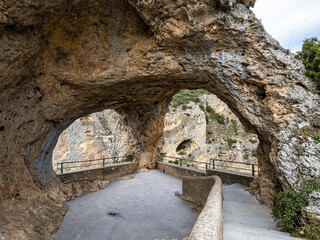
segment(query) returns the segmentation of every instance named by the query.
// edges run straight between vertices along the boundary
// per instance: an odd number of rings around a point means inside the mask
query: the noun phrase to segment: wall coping
[[[189,237],[189,240],[223,240],[223,218],[222,214],[223,202],[223,196],[222,183],[221,179],[217,176],[210,176],[210,178],[214,178],[214,184],[210,192],[206,202],[203,209],[200,214],[193,228]]]
[[[168,163],[158,162],[157,167],[161,170],[166,170],[165,173],[184,179],[193,179],[196,181],[205,178],[214,178],[214,183],[205,202],[204,206],[193,227],[188,240],[223,240],[223,219],[222,215],[223,201],[223,196],[222,181],[220,177],[215,175],[209,175],[203,171],[188,167],[182,167],[178,165]]]

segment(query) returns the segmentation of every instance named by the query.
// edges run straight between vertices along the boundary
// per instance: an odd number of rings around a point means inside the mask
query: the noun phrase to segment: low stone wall
[[[250,184],[254,179],[254,177],[247,174],[230,172],[228,171],[213,169],[208,169],[207,175],[211,176],[215,175],[220,177],[222,181],[222,183],[227,184],[231,184],[238,183],[242,184],[246,186],[249,186]]]
[[[85,181],[106,180],[110,181],[118,177],[124,176],[135,171],[137,168],[138,164],[136,163],[122,163],[122,164],[111,166],[107,166],[107,167],[80,171],[61,174],[57,175],[60,180],[64,183],[68,183]]]
[[[253,181],[254,177],[247,174],[227,171],[223,170],[213,169],[208,169],[207,173],[203,171],[199,170],[189,167],[180,167],[179,165],[175,164],[159,162],[157,164],[157,168],[161,171],[168,174],[182,179],[184,177],[190,177],[211,176],[215,176],[213,175],[219,176],[224,184],[231,184],[238,183],[242,184],[246,186],[249,186],[252,181]]]
[[[207,196],[206,202],[203,209],[200,214],[193,228],[189,237],[189,240],[223,240],[223,219],[222,214],[223,200],[222,183],[221,179],[217,176],[212,176],[210,177],[204,177],[208,179],[206,180],[203,178],[198,178],[199,184],[208,184],[214,182],[208,197]],[[188,182],[196,183],[197,179],[196,177],[192,182],[188,178]],[[192,185],[192,189],[196,192],[198,191],[196,187]],[[205,192],[200,193],[205,195]]]
[[[207,173],[203,171],[188,167],[180,167],[180,166],[176,164],[172,164],[168,163],[158,162],[157,164],[157,168],[161,171],[168,174],[182,179],[182,178],[187,176],[192,177],[208,176],[207,175]]]
[[[186,200],[195,203],[199,203],[204,206],[195,224],[189,237],[189,240],[223,240],[223,219],[222,215],[223,201],[223,196],[222,183],[229,184],[240,183],[247,186],[253,181],[254,177],[246,174],[214,169],[208,169],[208,173],[196,169],[185,167],[181,167],[176,164],[158,162],[157,168],[163,172],[182,179],[183,181],[182,185],[183,191],[181,197]]]
[[[196,205],[204,206],[207,200],[209,194],[215,182],[215,178],[212,176],[210,177],[183,177],[182,180],[182,194],[181,196],[183,199],[193,203]]]

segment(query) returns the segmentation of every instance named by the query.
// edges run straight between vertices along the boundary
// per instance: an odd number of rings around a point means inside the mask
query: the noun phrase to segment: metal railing
[[[163,162],[165,161],[169,163],[178,164],[176,165],[183,166],[192,167],[200,169],[205,169],[206,173],[212,166],[212,169],[216,169],[217,166],[220,169],[224,169],[226,168],[242,170],[251,172],[251,175],[254,176],[257,171],[258,173],[258,164],[254,163],[249,163],[232,161],[216,159],[210,159],[209,162],[202,162],[191,159],[180,158],[178,157],[164,156],[160,155],[158,156],[158,160],[159,162]],[[252,167],[251,168],[228,166],[224,164],[223,163],[241,164],[245,165],[249,165]],[[218,162],[223,162],[222,164],[215,164]]]
[[[203,170],[203,169],[207,172],[209,164],[209,163],[198,161],[191,159],[182,158],[178,157],[164,156],[160,155],[158,156],[158,160],[159,162],[163,162],[165,161],[169,163],[176,164],[180,166],[184,166],[191,167]]]
[[[223,168],[228,168],[241,170],[250,171],[252,176],[255,176],[255,172],[258,172],[258,168],[256,171],[255,167],[259,168],[258,167],[258,164],[254,163],[239,162],[233,161],[224,160],[216,159],[210,159],[209,168],[211,167],[211,163],[212,165],[212,169],[215,169],[216,167]],[[244,168],[240,167],[228,166],[223,164],[224,162],[228,163],[247,165],[251,166],[251,168]],[[223,162],[222,164],[217,165],[216,162]]]
[[[98,159],[88,160],[78,161],[62,162],[58,162],[57,165],[57,169],[61,174],[64,173],[64,170],[69,169],[76,169],[81,167],[81,168],[85,167],[86,169],[96,167],[104,167],[110,165],[119,164],[125,162],[132,162],[134,159],[134,155],[128,155],[126,156],[110,157]],[[85,164],[83,163],[87,163],[87,165]],[[69,165],[72,164],[72,166]],[[83,165],[85,166],[80,166]]]

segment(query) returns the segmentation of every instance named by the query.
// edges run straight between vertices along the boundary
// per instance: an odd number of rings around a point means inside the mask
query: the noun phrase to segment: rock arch
[[[51,222],[49,229],[36,230],[43,236],[53,231],[63,214],[61,210],[53,220],[48,217],[51,208],[62,209],[58,199],[44,191],[57,183],[50,162],[52,151],[59,135],[76,118],[107,108],[115,109],[127,117],[127,123],[135,129],[138,142],[140,165],[153,167],[155,163],[156,145],[163,128],[163,117],[172,96],[181,89],[206,89],[215,94],[228,105],[246,127],[258,134],[260,142],[258,153],[260,176],[256,179],[254,187],[259,199],[270,204],[280,188],[286,188],[299,183],[298,173],[311,177],[320,177],[319,148],[310,138],[305,141],[305,153],[297,153],[293,147],[295,143],[294,132],[300,128],[310,126],[319,113],[319,97],[312,82],[304,76],[304,67],[292,54],[282,48],[264,29],[249,8],[256,0],[202,0],[198,1],[110,0],[49,1],[31,0],[23,4],[19,1],[10,0],[0,6],[0,79],[0,140],[0,199],[4,208],[21,200],[34,199],[35,207],[48,201],[39,222]],[[10,219],[4,219],[0,231],[9,235]],[[32,234],[16,230],[15,235]]]

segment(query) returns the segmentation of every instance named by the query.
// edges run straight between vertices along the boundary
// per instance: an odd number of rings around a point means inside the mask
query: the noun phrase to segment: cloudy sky
[[[293,52],[300,50],[305,38],[316,37],[320,38],[320,0],[257,0],[255,6],[252,10],[256,15],[258,19],[261,19],[265,28],[284,48],[289,49]]]

